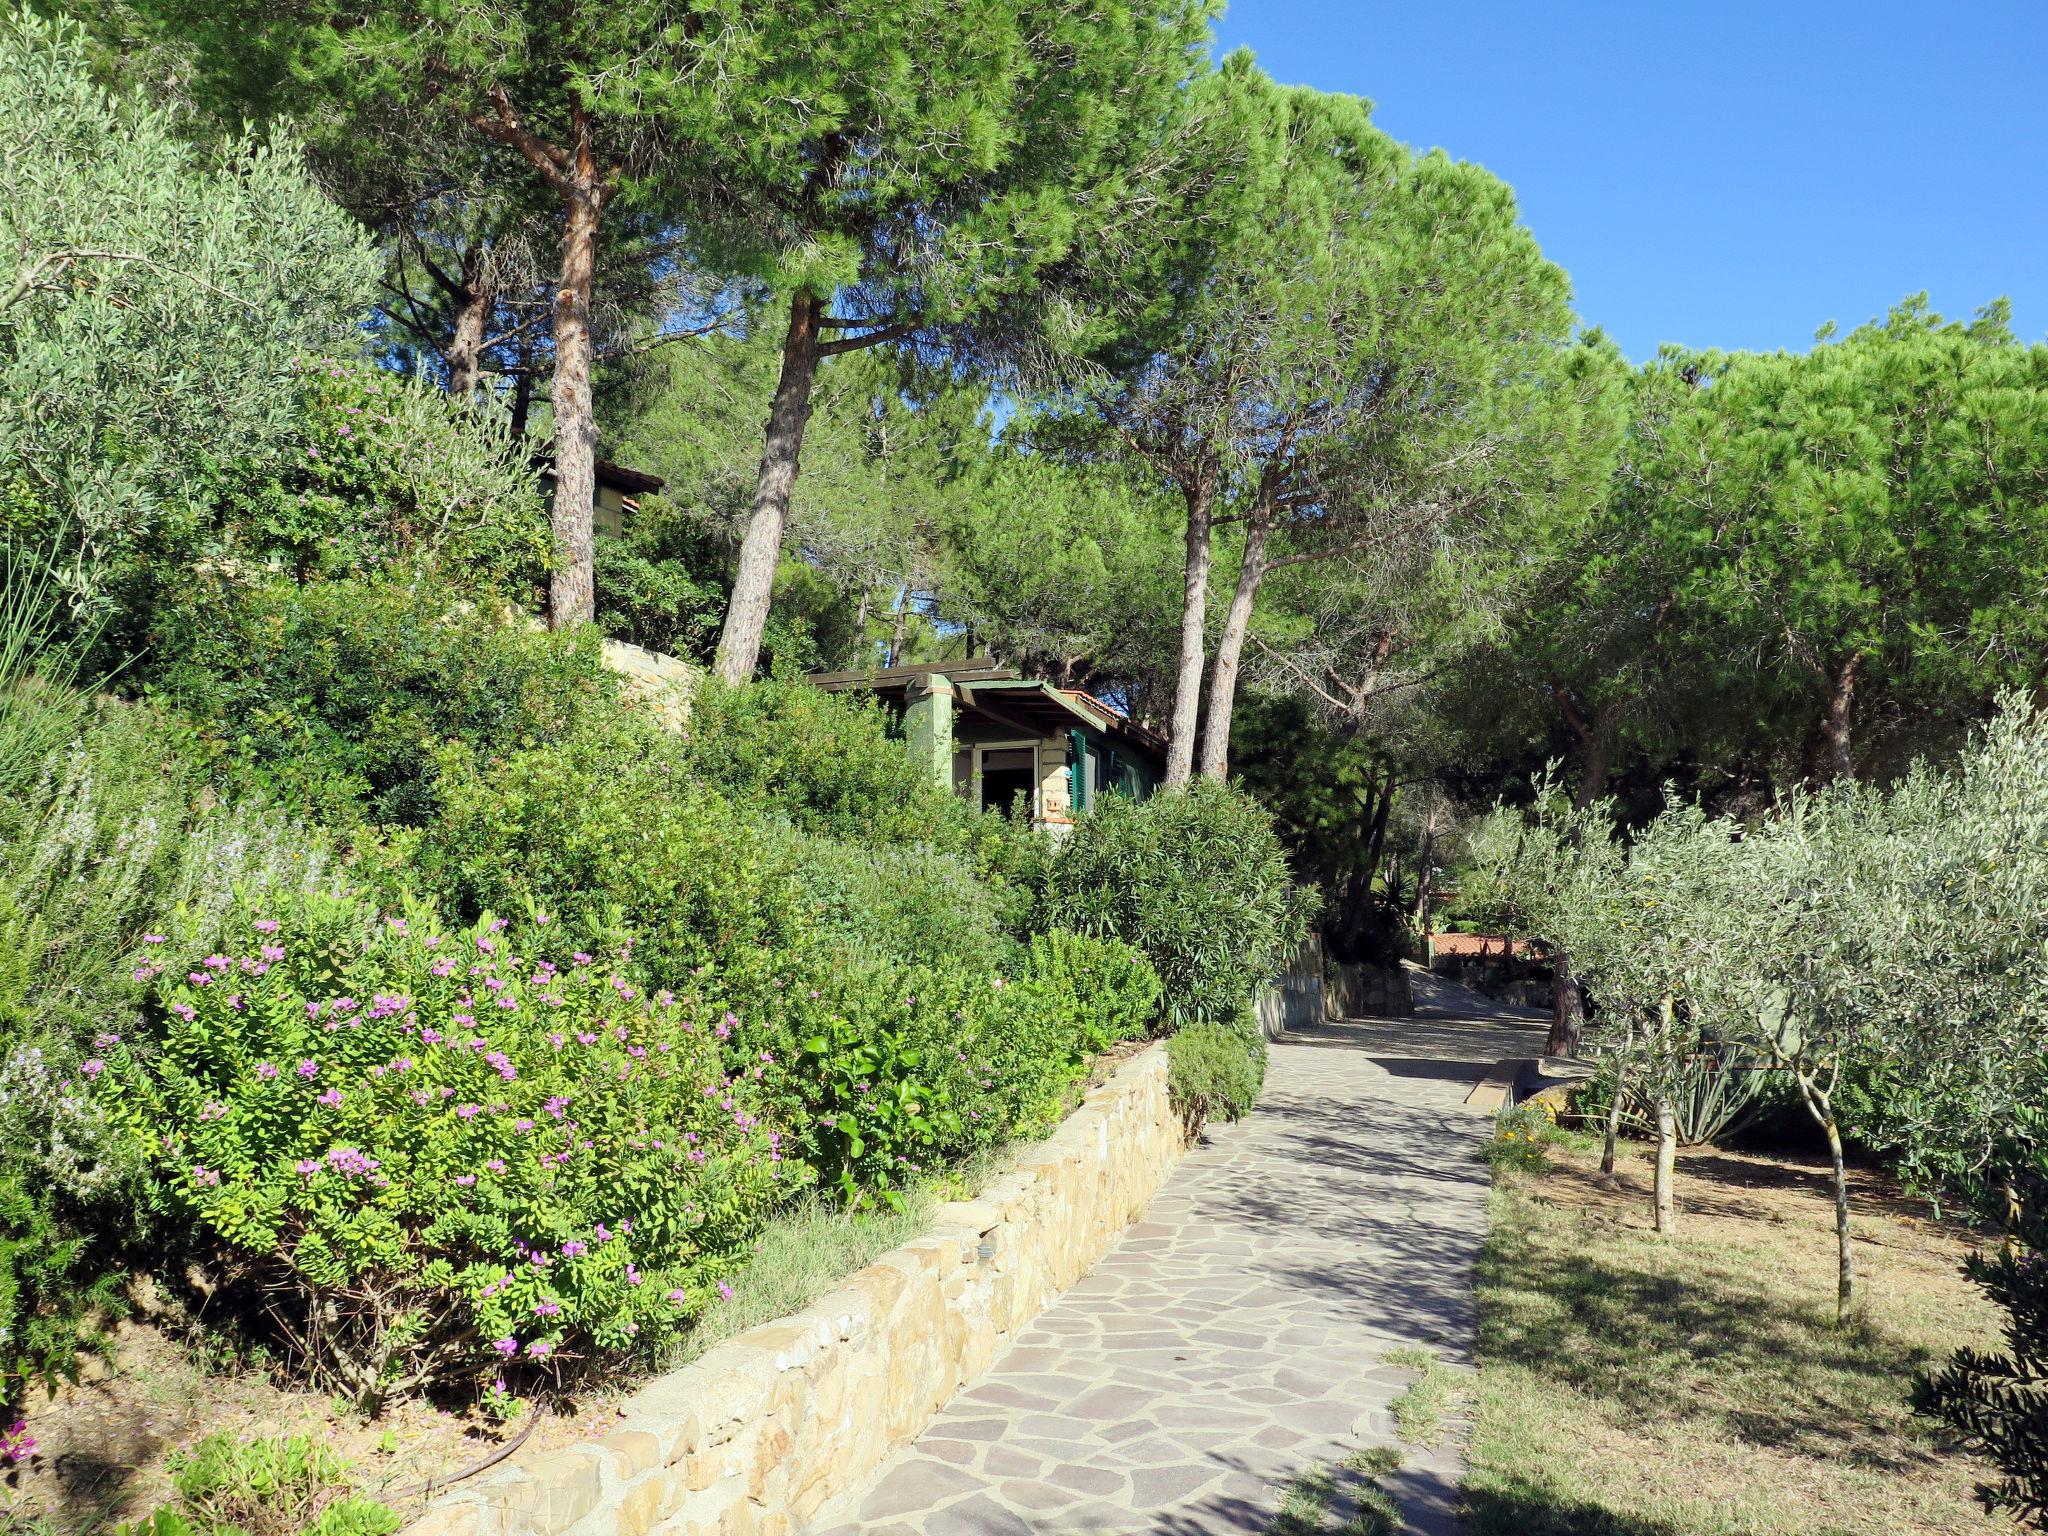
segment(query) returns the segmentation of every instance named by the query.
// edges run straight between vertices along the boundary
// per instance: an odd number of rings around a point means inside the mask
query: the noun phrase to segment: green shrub
[[[714,1296],[720,1275],[738,1261],[764,1210],[804,1183],[802,1166],[784,1163],[784,1134],[762,1115],[761,1061],[728,1074],[720,1055],[737,1019],[696,1015],[665,991],[649,996],[611,968],[579,955],[566,970],[510,954],[493,921],[444,937],[418,911],[363,931],[363,911],[349,904],[316,902],[259,923],[236,953],[214,955],[163,991],[162,1044],[152,1053],[115,1045],[98,1080],[115,1114],[155,1159],[170,1211],[235,1256],[293,1351],[322,1380],[364,1406],[439,1382],[481,1382],[554,1372],[570,1362],[650,1354]]]
[[[1211,1022],[1198,1022],[1183,1027],[1167,1039],[1170,1096],[1191,1130],[1212,1117],[1234,1122],[1252,1111],[1263,1080],[1263,1053],[1240,1032]]]
[[[1175,1030],[1197,1022],[1224,1024],[1251,1038],[1258,1032],[1251,1009],[1256,992],[1279,974],[1311,915],[1296,894],[1269,814],[1236,788],[1204,781],[1181,793],[1161,794],[1142,802],[1107,796],[1078,826],[1048,863],[1034,925],[1123,940],[1148,956],[1164,987],[1164,1023]]]
[[[689,736],[691,768],[738,805],[790,818],[802,830],[869,847],[927,843],[955,852],[967,847],[972,813],[950,792],[934,783],[911,760],[882,705],[861,695],[829,693],[801,682],[763,680],[735,688],[709,678],[694,696]]]
[[[783,1121],[798,1128],[805,1157],[852,1202],[894,1188],[974,1152],[1040,1133],[1059,1118],[1086,1058],[1073,1017],[1059,993],[1029,980],[971,972],[963,967],[906,966],[845,956],[786,988],[768,1008],[780,1068],[767,1078]]]
[[[635,968],[648,977],[673,980],[714,962],[737,967],[760,959],[756,951],[786,948],[801,934],[805,910],[785,857],[763,828],[685,770],[673,740],[653,727],[616,719],[488,763],[461,746],[446,748],[436,757],[441,814],[414,836],[394,843],[393,854],[403,872],[469,919],[487,910],[540,916],[553,925],[551,942],[604,954],[631,943]]]
[[[32,1384],[54,1389],[59,1380],[74,1378],[76,1357],[98,1348],[103,1341],[102,1324],[119,1311],[119,1277],[87,1234],[62,1219],[50,1191],[18,1173],[0,1173],[0,1405],[19,1408]]]
[[[701,580],[680,560],[648,557],[630,541],[599,539],[595,551],[596,624],[607,635],[661,653],[708,662],[715,649],[726,603],[726,590],[716,582]]]
[[[1115,1044],[1144,1037],[1158,1018],[1161,988],[1157,972],[1141,952],[1115,939],[1097,939],[1060,929],[1034,936],[1029,947],[1030,975],[1057,998],[1057,1006],[1075,1021],[1083,1050],[1099,1053]]]
[[[438,564],[481,586],[531,586],[553,557],[544,501],[529,455],[512,436],[503,414],[469,411],[434,385],[367,364],[317,358],[293,363],[297,413],[295,440],[266,456],[231,461],[221,470],[217,496],[227,541],[241,554],[278,562],[298,577],[371,576],[391,562]]]
[[[782,828],[770,828],[765,837],[773,858],[788,868],[805,910],[804,929],[812,941],[830,948],[856,948],[876,956],[912,964],[953,964],[984,974],[996,974],[1011,962],[1016,946],[1007,936],[995,895],[962,857],[916,845],[870,849]]]
[[[345,1463],[335,1452],[303,1435],[237,1440],[224,1431],[208,1435],[190,1449],[174,1453],[168,1462],[177,1503],[160,1507],[146,1519],[118,1529],[117,1536],[390,1536],[404,1522],[386,1505],[344,1493]]]
[[[431,749],[451,739],[490,751],[511,751],[557,737],[616,698],[616,680],[603,668],[594,631],[550,634],[486,611],[445,586],[389,580],[342,580],[299,587],[278,580],[251,587],[222,584],[200,601],[188,602],[167,627],[150,691],[188,713],[236,781],[263,790],[325,821],[346,826],[368,819],[413,825],[434,814]]]
[[[2048,1510],[2048,1216],[2038,1210],[2020,1220],[2019,1240],[1992,1253],[1971,1255],[1967,1273],[2004,1314],[2004,1351],[1959,1350],[1941,1370],[1916,1382],[1913,1401],[1917,1411],[1939,1418],[1999,1469],[1999,1481],[1978,1486],[1978,1495],[1987,1510],[2006,1509],[2017,1519],[2038,1521]],[[2048,1172],[2047,1159],[2036,1177]]]

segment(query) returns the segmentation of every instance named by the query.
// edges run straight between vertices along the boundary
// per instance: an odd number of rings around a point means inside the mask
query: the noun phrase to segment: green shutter
[[[1070,785],[1069,803],[1072,812],[1078,814],[1087,811],[1086,758],[1087,745],[1084,734],[1078,727],[1067,731],[1069,763],[1068,769]]]

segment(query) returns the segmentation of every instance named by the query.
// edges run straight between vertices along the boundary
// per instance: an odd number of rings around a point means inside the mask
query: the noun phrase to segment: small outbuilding
[[[1164,778],[1165,742],[1093,696],[1023,676],[986,656],[959,661],[812,675],[810,682],[829,691],[870,693],[901,718],[908,751],[932,776],[978,809],[1009,811],[1021,800],[1033,824],[1058,833],[1108,794],[1147,798]]]

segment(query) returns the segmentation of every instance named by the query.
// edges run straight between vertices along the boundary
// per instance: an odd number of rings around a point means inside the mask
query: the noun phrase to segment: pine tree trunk
[[[1205,777],[1221,781],[1227,776],[1230,732],[1238,672],[1259,587],[1264,577],[1269,524],[1263,516],[1255,516],[1248,525],[1242,566],[1225,620],[1209,682],[1209,702],[1202,737],[1200,771]]]
[[[496,308],[496,288],[483,277],[488,268],[488,251],[479,245],[464,256],[462,287],[456,295],[457,307],[454,330],[446,354],[449,395],[466,404],[472,400],[481,378],[482,350],[490,317]]]
[[[820,356],[817,320],[823,304],[804,292],[793,295],[779,378],[771,405],[756,490],[739,555],[732,594],[715,661],[716,672],[729,683],[743,683],[752,677],[759,659],[789,507],[798,476],[801,447],[810,412],[810,399]]]
[[[555,357],[551,396],[554,413],[555,455],[551,527],[558,550],[558,562],[550,577],[550,627],[560,630],[594,617],[594,524],[597,430],[591,391],[593,348],[590,319],[601,196],[587,165],[576,183],[565,194],[560,276],[554,308]],[[589,161],[587,143],[578,159]]]
[[[1669,1099],[1660,1095],[1655,1104],[1657,1139],[1654,1183],[1655,1229],[1660,1236],[1675,1235],[1676,1221],[1674,1191],[1676,1135],[1674,1108]]]
[[[1203,666],[1206,649],[1206,606],[1212,554],[1213,486],[1206,475],[1191,480],[1184,486],[1188,509],[1186,533],[1183,608],[1175,691],[1169,731],[1169,749],[1164,781],[1167,789],[1184,787],[1192,778]]]
[[[1838,1122],[1832,1110],[1831,1096],[1821,1092],[1805,1072],[1795,1072],[1806,1107],[1824,1132],[1831,1156],[1838,1263],[1837,1322],[1846,1317],[1855,1300],[1855,1270],[1849,1222],[1849,1203],[1844,1151]]]
[[[1827,700],[1818,729],[1819,749],[1815,777],[1819,783],[1853,777],[1852,725],[1854,695],[1863,665],[1863,656],[1856,652],[1830,674]]]

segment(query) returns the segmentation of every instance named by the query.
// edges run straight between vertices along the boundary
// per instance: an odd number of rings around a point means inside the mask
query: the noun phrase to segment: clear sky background
[[[1803,349],[1826,320],[1850,328],[1923,289],[1941,314],[1965,317],[1998,295],[2010,297],[2021,338],[2048,337],[2048,0],[1775,0],[1436,0],[1232,0],[1220,29],[1221,47],[1249,46],[1275,79],[1369,97],[1379,126],[1399,139],[1480,163],[1510,183],[1543,250],[1571,274],[1579,312],[1641,361],[1667,341],[1702,347]]]

